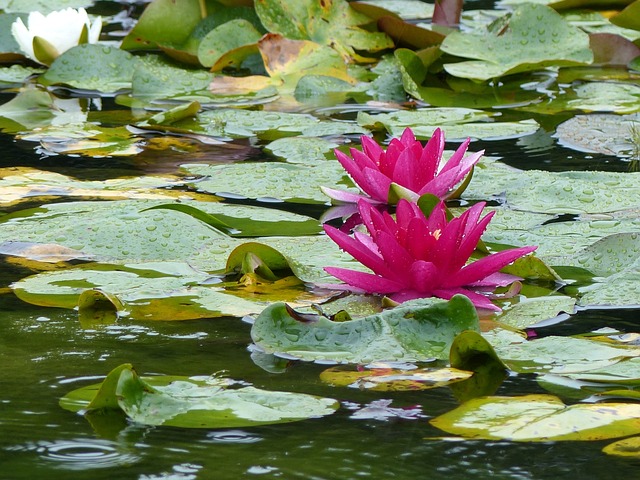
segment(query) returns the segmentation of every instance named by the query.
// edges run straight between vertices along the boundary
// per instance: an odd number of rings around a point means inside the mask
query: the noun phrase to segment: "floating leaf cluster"
[[[10,287],[20,299],[38,305],[78,309],[81,325],[89,330],[118,322],[252,316],[253,361],[275,371],[283,358],[352,364],[324,372],[323,382],[382,391],[448,386],[462,406],[431,420],[431,424],[455,436],[522,441],[606,439],[638,434],[636,399],[638,346],[616,334],[575,337],[546,334],[538,324],[576,307],[603,306],[628,307],[640,304],[639,182],[634,167],[640,159],[640,29],[637,0],[613,16],[579,10],[580,1],[551,5],[502,1],[503,10],[462,12],[462,28],[440,29],[436,24],[454,25],[449,4],[434,10],[421,2],[282,1],[228,2],[188,0],[155,0],[145,6],[137,22],[93,15],[91,6],[62,2],[64,7],[88,7],[89,16],[74,47],[53,52],[48,41],[32,40],[31,50],[11,34],[13,24],[36,10],[47,15],[57,2],[0,2],[0,93],[0,131],[43,156],[92,164],[103,160],[124,162],[130,169],[119,178],[99,182],[23,166],[0,169],[0,254],[5,263],[24,272]],[[389,173],[385,191],[372,193],[364,186],[378,184],[362,165],[347,174],[341,165],[392,146],[407,128],[454,164],[462,153],[443,153],[445,136],[476,152],[475,142],[508,138],[534,153],[558,142],[570,155],[590,151],[629,167],[629,172],[527,170],[519,159],[469,156],[468,165],[440,190],[445,198],[476,163],[449,215],[464,216],[469,203],[490,202],[493,218],[474,255],[537,244],[537,256],[519,259],[500,274],[524,278],[521,294],[495,292],[503,314],[480,318],[466,297],[415,300],[393,308],[376,298],[354,294],[341,299],[319,286],[328,282],[327,266],[369,274],[323,235],[319,216],[340,218],[344,209],[327,216],[328,200],[320,187],[339,190],[342,200],[366,194],[381,203],[394,203],[409,190],[414,201],[424,192],[405,177],[408,170]],[[228,389],[196,379],[149,380],[123,364],[101,384],[71,393],[62,403],[71,410],[88,409],[87,418],[109,409],[144,424],[216,428],[298,420],[329,414],[338,406],[330,399],[245,388]],[[616,398],[616,402],[568,405],[553,395],[512,398],[493,395],[508,371],[537,375],[542,388],[572,400]],[[385,375],[361,364],[380,361],[391,364]],[[105,30],[99,40],[94,35],[102,20],[125,31]],[[606,449],[618,455],[627,445],[619,442]],[[364,135],[364,154],[354,141]],[[255,408],[266,414],[260,419],[251,416]]]

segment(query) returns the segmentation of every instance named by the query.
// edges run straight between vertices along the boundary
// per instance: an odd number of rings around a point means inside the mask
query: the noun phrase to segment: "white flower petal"
[[[45,16],[38,12],[30,12],[26,27],[20,18],[12,25],[12,33],[23,52],[30,58],[37,61],[33,51],[33,38],[37,36],[47,41],[61,54],[78,44],[84,27],[86,26],[88,33],[88,43],[97,43],[102,27],[102,21],[100,16],[92,24],[85,9],[81,8],[77,10],[70,8],[52,12]]]

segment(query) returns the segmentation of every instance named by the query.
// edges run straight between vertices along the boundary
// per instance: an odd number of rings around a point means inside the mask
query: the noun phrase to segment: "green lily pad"
[[[369,128],[374,128],[381,124],[393,137],[399,137],[406,127],[410,127],[418,139],[429,139],[438,126],[444,131],[447,140],[451,140],[471,138],[488,140],[502,138],[513,138],[533,134],[538,130],[539,126],[535,120],[529,119],[516,122],[495,122],[490,119],[494,115],[477,110],[458,108],[431,108],[412,111],[401,111],[372,115],[365,112],[358,112],[358,123]]]
[[[606,446],[602,449],[603,453],[614,456],[628,458],[636,458],[640,457],[640,437],[631,437],[614,442]]]
[[[274,141],[263,147],[265,151],[291,164],[307,165],[311,167],[334,157],[333,150],[339,146],[337,143],[323,138],[301,137],[285,137]]]
[[[257,53],[258,49],[256,44],[262,35],[249,21],[242,19],[236,19],[225,23],[211,30],[202,40],[198,47],[198,58],[201,64],[206,67],[212,67],[224,54],[233,49],[252,44],[254,45],[253,50]]]
[[[640,357],[640,349],[632,347],[619,347],[606,345],[596,341],[566,337],[550,336],[530,341],[523,341],[519,343],[493,345],[499,357],[511,370],[521,373],[546,373],[563,374],[585,372],[613,365],[626,358]]]
[[[429,104],[436,107],[479,108],[488,108],[498,106],[510,106],[516,104],[527,104],[542,98],[541,94],[533,90],[524,90],[521,86],[523,82],[521,79],[513,80],[506,78],[498,85],[480,84],[472,81],[454,77],[447,78],[445,83],[430,72],[431,65],[437,60],[441,53],[439,49],[425,50],[426,54],[420,56],[412,50],[401,48],[395,50],[394,55],[398,63],[403,86],[408,94]]]
[[[51,204],[41,208],[19,211],[3,217],[0,232],[0,241],[13,240],[55,243],[79,250],[95,256],[100,260],[111,260],[119,263],[129,261],[160,261],[185,260],[205,248],[224,256],[222,262],[204,267],[210,270],[223,269],[227,253],[236,245],[236,241],[188,215],[168,210],[145,210],[151,207],[166,203],[161,201],[124,200],[116,202],[82,202]],[[303,234],[308,226],[316,233],[319,228],[317,221],[294,214],[256,207],[224,205],[213,202],[184,202],[219,217],[224,222],[233,226],[237,221],[241,230],[251,237],[252,233],[278,235],[285,235],[288,229],[293,229],[296,234]],[[261,221],[254,224],[254,219],[259,216]],[[99,220],[108,218],[109,222]]]
[[[591,115],[578,115],[558,125],[555,136],[560,144],[566,147],[581,151],[607,154],[627,158],[636,155],[640,147],[640,115],[627,115],[593,114]],[[635,131],[639,140],[633,141]]]
[[[157,0],[147,6],[134,27],[124,39],[121,48],[125,50],[131,50],[152,48],[159,45],[176,47],[182,45],[188,38],[192,31],[202,19],[199,3],[192,0]]]
[[[95,4],[95,0],[2,0],[0,3],[0,8],[7,12],[17,12],[28,13],[34,11],[38,11],[44,14],[47,14],[53,11],[71,8],[89,7]]]
[[[51,66],[39,79],[40,83],[47,86],[54,85],[67,85],[77,88],[107,93],[111,93],[131,88],[131,82],[138,62],[136,58],[129,53],[122,50],[105,45],[91,44],[83,44],[66,51],[55,60]],[[90,70],[84,67],[91,65]]]
[[[639,173],[588,172],[590,171],[578,172],[572,171],[555,173],[539,171],[527,171],[507,188],[507,201],[511,208],[521,210],[556,214],[561,213],[606,213],[635,208],[638,204],[636,199],[640,191],[638,184]]]
[[[204,165],[183,165],[182,168],[189,173],[207,177],[197,182],[197,186],[200,190],[223,196],[239,195],[248,198],[267,198],[296,203],[308,203],[323,204],[327,202],[327,197],[319,188],[324,185],[334,185],[344,183],[347,175],[337,162],[332,162],[314,167],[279,163],[264,163],[252,164],[248,163],[210,166]]]
[[[591,82],[579,85],[567,91],[548,102],[521,107],[519,110],[544,114],[551,114],[579,110],[587,112],[612,112],[622,114],[639,112],[640,106],[638,99],[640,95],[640,86],[634,81],[628,83],[612,82]]]
[[[610,18],[611,23],[629,29],[640,30],[640,4],[638,1],[634,1],[627,6],[622,11],[615,15]]]
[[[52,98],[50,94],[41,90],[33,88],[26,88],[13,98],[7,102],[0,106],[0,129],[7,132],[15,133],[49,125],[55,116],[52,110],[53,102]]]
[[[190,101],[199,101],[203,103],[213,102],[214,97],[208,90],[209,85],[213,78],[213,74],[199,69],[188,69],[179,67],[158,56],[147,55],[139,61],[131,80],[132,95],[135,99],[148,102],[167,99]]]
[[[4,83],[7,84],[23,84],[26,79],[31,76],[42,73],[42,69],[31,67],[27,67],[20,65],[12,65],[9,67],[0,68],[0,84]]]
[[[519,329],[523,329],[544,320],[551,319],[563,311],[570,314],[574,312],[576,301],[574,298],[563,296],[543,296],[545,297],[531,298],[527,299],[514,305],[503,313],[498,319],[501,324],[510,326]]]
[[[507,368],[497,355],[490,343],[476,331],[469,330],[463,332],[456,336],[450,350],[450,365],[457,369],[473,371],[473,376],[465,380],[450,385],[454,395],[459,402],[464,402],[473,398],[494,394],[507,376]]]
[[[526,442],[537,441],[592,441],[626,436],[640,433],[640,405],[628,403],[612,403],[565,405],[559,398],[549,395],[526,395],[518,397],[485,397],[471,400],[457,408],[431,420],[431,424],[451,434],[480,439],[520,441]]]
[[[342,322],[333,322],[326,317],[318,316],[313,320],[301,321],[294,312],[283,303],[276,303],[266,308],[256,319],[251,331],[253,341],[263,352],[291,356],[305,360],[315,360],[354,363],[367,363],[373,361],[424,361],[434,357],[444,359],[448,358],[451,343],[457,334],[464,330],[478,330],[478,318],[474,307],[466,297],[458,295],[447,301],[432,299],[411,301],[389,310],[359,319]]]
[[[636,306],[640,305],[640,263],[637,259],[637,254],[634,261],[621,271],[603,279],[601,281],[587,287],[580,289],[581,296],[578,304],[584,306]],[[625,248],[620,255],[612,256],[617,260],[622,260],[627,253]],[[635,233],[631,236],[638,236]]]
[[[434,5],[414,0],[364,0],[357,3],[365,4],[380,7],[393,13],[404,19],[409,19],[413,20],[420,19],[426,20],[432,17],[434,9]]]
[[[565,22],[559,14],[545,5],[525,4],[515,9],[506,22],[507,29],[498,31],[488,30],[483,34],[471,33],[453,32],[447,36],[441,46],[443,52],[472,60],[462,62],[445,64],[445,69],[450,75],[478,80],[486,80],[510,74],[540,69],[547,66],[564,66],[588,64],[593,60],[593,54],[589,47],[588,35]]]
[[[80,267],[57,271],[44,272],[21,280],[11,285],[17,297],[26,302],[36,305],[71,309],[78,308],[80,320],[87,324],[88,310],[93,318],[100,312],[112,312],[118,317],[125,317],[135,320],[174,321],[228,316],[241,317],[260,312],[273,301],[287,301],[296,306],[305,306],[323,300],[307,291],[301,281],[293,277],[266,281],[254,274],[245,275],[237,280],[226,280],[220,276],[215,278],[213,284],[211,275],[194,269],[187,264],[174,262],[152,262],[136,264],[116,265],[88,264]],[[220,263],[224,261],[225,255],[220,255]]]
[[[554,264],[566,266],[573,266],[583,268],[591,272],[596,276],[605,277],[621,272],[632,266],[637,259],[640,258],[640,234],[635,233],[625,233],[613,234],[595,242],[574,255],[568,256],[559,256],[551,260]]]
[[[372,22],[370,18],[357,12],[349,6],[348,2],[340,0],[324,3],[320,3],[310,0],[305,0],[292,3],[285,0],[259,0],[254,3],[256,11],[262,23],[268,31],[280,34],[290,39],[297,40],[311,40],[319,44],[331,46],[347,57],[358,60],[364,58],[357,52],[376,52],[393,47],[392,40],[383,33],[365,30],[359,26]]]
[[[292,422],[332,414],[340,404],[332,399],[297,393],[261,390],[253,387],[230,388],[234,381],[211,377],[140,377],[130,364],[123,364],[110,372],[102,384],[93,385],[72,391],[60,400],[60,405],[65,409],[77,412],[84,409],[86,415],[107,414],[112,410],[123,412],[133,422],[147,425],[168,426],[186,428],[228,428]]]
[[[0,60],[9,61],[22,57],[23,53],[11,32],[11,25],[21,16],[13,13],[2,13],[0,16]]]

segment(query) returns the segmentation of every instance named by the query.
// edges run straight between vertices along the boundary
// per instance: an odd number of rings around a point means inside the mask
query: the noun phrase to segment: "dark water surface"
[[[0,479],[222,479],[253,478],[310,479],[542,479],[638,479],[640,461],[606,456],[600,449],[611,441],[518,443],[451,439],[429,425],[428,419],[458,406],[451,392],[445,388],[419,392],[377,392],[332,388],[320,382],[319,375],[327,366],[307,363],[294,363],[285,374],[271,374],[254,364],[247,350],[250,326],[236,318],[175,322],[130,322],[125,319],[116,325],[94,330],[81,330],[75,311],[30,306],[16,299],[7,286],[30,272],[2,261],[0,271]],[[58,400],[71,390],[101,381],[106,373],[122,363],[132,363],[141,375],[208,375],[218,371],[263,389],[301,392],[336,398],[343,405],[333,416],[294,423],[241,429],[201,430],[130,425],[100,435],[84,417],[59,408]],[[33,144],[0,133],[0,167],[27,166],[65,174],[81,179],[104,179],[158,172],[173,172],[184,157],[155,162],[149,158],[91,159],[60,156],[43,157],[34,152]],[[473,143],[471,150],[486,149],[487,154],[503,157],[505,162],[522,169],[628,171],[629,163],[612,156],[581,153],[563,148],[550,139],[546,148],[530,148],[514,140]],[[539,333],[571,334],[607,326],[630,332],[637,330],[639,310],[580,311],[563,324]],[[510,376],[497,391],[498,396],[546,393],[531,376]],[[357,418],[363,407],[375,407],[382,400],[390,400],[392,408],[405,408],[416,414],[405,418]],[[232,161],[261,158],[259,150],[247,146]],[[211,155],[230,154],[211,146]],[[112,3],[100,2],[101,8],[114,8]],[[489,2],[474,2],[476,6],[490,7]],[[1,93],[0,104],[12,97]],[[308,213],[316,217],[321,212],[311,209]]]

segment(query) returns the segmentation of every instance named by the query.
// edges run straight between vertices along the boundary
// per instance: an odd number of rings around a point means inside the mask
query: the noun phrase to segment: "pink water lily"
[[[467,263],[495,212],[491,212],[480,219],[485,203],[479,203],[469,208],[461,215],[448,221],[444,202],[440,202],[427,218],[415,203],[402,199],[398,202],[395,220],[388,212],[381,212],[368,202],[363,200],[358,201],[358,211],[369,234],[356,231],[352,236],[325,224],[324,229],[328,236],[343,250],[374,272],[370,273],[335,267],[326,267],[325,271],[346,283],[338,287],[356,292],[382,294],[400,302],[418,298],[434,296],[448,300],[456,294],[466,295],[477,308],[501,311],[486,295],[499,286],[506,286],[521,278],[509,274],[499,273],[500,269],[537,248],[530,246],[501,251]]]
[[[418,141],[410,128],[406,128],[400,139],[394,138],[390,143],[386,151],[372,139],[366,136],[361,136],[362,150],[350,149],[351,157],[338,150],[335,151],[337,159],[366,196],[335,189],[323,187],[323,191],[330,197],[341,202],[356,203],[360,198],[375,204],[395,203],[390,201],[389,195],[392,184],[399,186],[402,192],[401,197],[416,200],[419,196],[430,193],[444,200],[451,194],[455,186],[462,181],[485,152],[481,151],[464,157],[470,140],[464,141],[448,161],[443,164],[442,160],[445,143],[444,135],[441,129],[437,128],[425,146]]]

